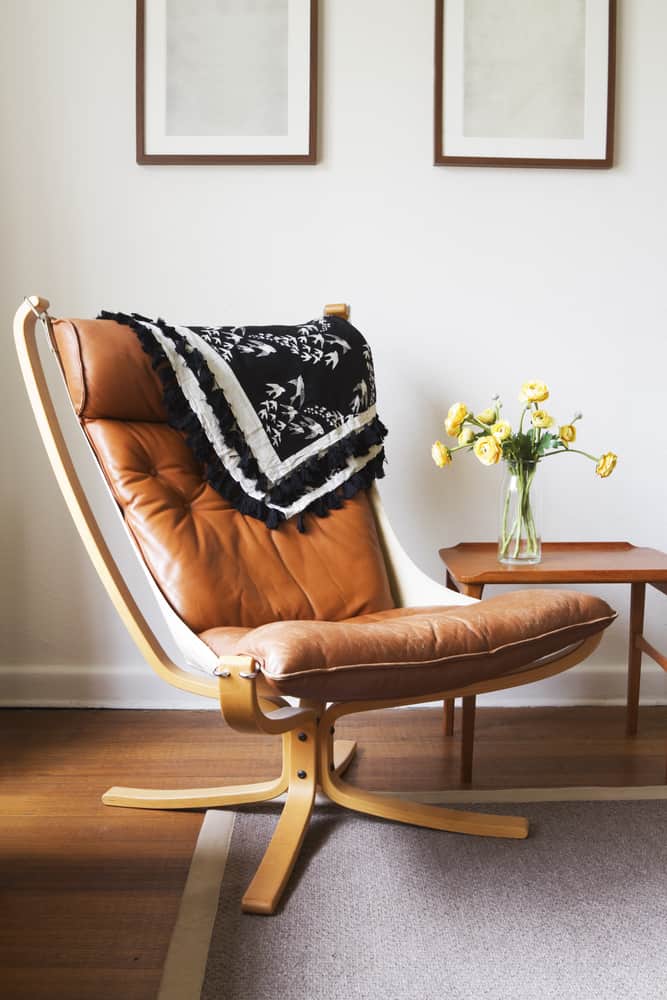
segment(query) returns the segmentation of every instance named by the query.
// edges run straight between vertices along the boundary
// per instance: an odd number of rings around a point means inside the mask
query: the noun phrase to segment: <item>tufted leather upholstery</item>
[[[307,534],[299,534],[292,520],[271,533],[260,521],[241,515],[203,480],[202,470],[179,432],[168,425],[159,381],[132,331],[112,321],[56,321],[56,344],[74,407],[130,530],[159,588],[179,616],[218,654],[251,654],[262,667],[265,688],[284,694],[330,700],[419,697],[514,672],[605,628],[615,615],[601,599],[566,591],[539,591],[510,594],[470,606],[395,609],[368,496],[361,493],[328,519],[307,516]]]
[[[335,621],[394,607],[370,503],[365,494],[358,495],[328,519],[307,515],[307,532],[301,535],[291,520],[272,533],[258,520],[243,516],[204,481],[201,468],[179,432],[167,425],[160,383],[133,331],[109,320],[55,322],[56,343],[72,401],[114,495],[154,579],[177,614],[197,633],[219,625],[257,626],[278,620],[322,619]]]
[[[106,320],[58,320],[53,325],[57,349],[75,411],[83,419],[105,419],[156,422],[166,423],[167,417],[162,401],[161,385],[151,366],[151,362],[133,332],[126,327]]]

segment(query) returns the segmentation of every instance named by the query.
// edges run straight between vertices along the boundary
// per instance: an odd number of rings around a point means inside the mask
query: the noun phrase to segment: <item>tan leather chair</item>
[[[444,809],[365,792],[346,783],[341,776],[354,754],[354,743],[334,742],[335,722],[345,714],[507,688],[551,676],[583,660],[595,647],[615,613],[600,599],[575,592],[543,591],[511,593],[479,603],[434,584],[415,567],[397,543],[374,490],[358,495],[326,519],[308,516],[307,532],[300,535],[291,521],[270,533],[262,523],[240,514],[209,486],[181,434],[167,424],[159,380],[131,330],[109,321],[49,320],[46,301],[35,297],[21,305],[15,319],[16,342],[24,378],[49,457],[80,534],[118,612],[150,666],[166,681],[184,690],[219,699],[224,718],[235,729],[283,736],[283,773],[273,781],[230,788],[171,790],[112,788],[102,798],[109,805],[149,808],[216,807],[271,799],[287,791],[287,800],[272,841],[242,903],[246,911],[274,913],[299,851],[318,787],[332,801],[357,811],[435,829],[520,839],[528,835],[525,819]],[[109,550],[72,464],[50,395],[36,343],[37,314],[57,356],[75,412],[183,657],[179,664],[169,658],[141,612]]]

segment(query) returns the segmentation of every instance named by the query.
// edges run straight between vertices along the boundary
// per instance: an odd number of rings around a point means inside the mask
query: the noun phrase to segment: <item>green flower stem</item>
[[[509,543],[509,537],[507,531],[507,518],[509,510],[510,496],[510,491],[508,487],[505,494],[502,519],[502,537],[501,554],[505,556]]]
[[[530,500],[530,493],[537,466],[533,470],[529,475],[525,493],[527,521],[528,551],[535,555],[537,551],[537,535],[532,506]]]
[[[518,483],[518,508],[517,525],[514,540],[514,546],[513,557],[517,558],[519,553],[520,547],[521,532],[523,524],[524,504],[524,488],[523,465],[519,464],[517,475]]]
[[[537,462],[520,462],[509,465],[510,475],[514,477],[516,490],[516,512],[512,525],[508,528],[508,521],[512,492],[511,483],[509,484],[504,497],[501,527],[500,554],[503,558],[511,550],[513,560],[520,557],[522,536],[523,531],[527,555],[536,555],[538,548],[538,538],[531,501],[531,491],[537,468]]]
[[[569,447],[546,453],[540,456],[540,460],[553,455],[567,453],[573,453],[580,454],[590,459],[596,463],[600,461],[599,457],[597,457],[579,449],[569,448]]]

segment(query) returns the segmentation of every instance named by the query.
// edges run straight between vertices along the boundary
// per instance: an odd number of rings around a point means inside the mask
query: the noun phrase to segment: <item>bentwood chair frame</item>
[[[19,361],[39,430],[61,491],[87,551],[116,610],[147,663],[159,677],[177,688],[219,701],[224,720],[239,732],[258,732],[283,737],[283,771],[275,780],[236,786],[163,790],[113,787],[102,796],[106,805],[158,809],[184,809],[221,807],[266,801],[287,793],[284,808],[269,847],[242,901],[243,910],[267,915],[275,911],[302,844],[318,788],[331,801],[358,812],[439,830],[493,837],[526,838],[529,826],[525,818],[447,809],[364,791],[347,783],[342,776],[354,756],[356,743],[334,740],[335,724],[340,717],[370,710],[463,697],[529,683],[558,674],[586,658],[599,645],[600,633],[589,637],[562,653],[541,659],[526,670],[422,697],[387,701],[360,701],[329,704],[302,700],[296,707],[281,698],[259,696],[257,686],[258,670],[251,656],[218,657],[176,617],[142,564],[155,595],[185,658],[208,667],[213,677],[188,669],[168,656],[132,594],[110,550],[72,461],[48,384],[37,342],[37,321],[41,319],[48,347],[55,353],[47,300],[36,296],[25,300],[16,313],[14,329]],[[394,596],[401,605],[472,603],[426,577],[402,550],[384,514],[377,492],[372,490],[372,502]],[[347,305],[327,306],[325,312],[348,317]]]

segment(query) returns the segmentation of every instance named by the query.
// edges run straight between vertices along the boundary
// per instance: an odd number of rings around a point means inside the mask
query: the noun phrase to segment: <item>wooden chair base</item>
[[[438,830],[494,837],[526,838],[529,824],[521,817],[500,816],[440,808],[364,791],[350,785],[340,777],[355,757],[356,742],[339,740],[332,746],[329,716],[324,712],[318,725],[314,720],[289,734],[283,756],[289,763],[288,772],[271,782],[206,789],[161,790],[117,787],[110,788],[101,798],[105,805],[147,809],[183,809],[212,808],[267,801],[287,791],[287,800],[275,831],[260,865],[242,900],[242,910],[267,916],[275,913],[303,842],[318,789],[334,803],[361,813]]]
[[[492,837],[525,838],[529,831],[525,818],[446,809],[368,792],[352,786],[341,778],[353,759],[357,747],[353,741],[334,741],[336,720],[342,716],[375,708],[373,703],[334,704],[329,707],[311,703],[299,708],[283,705],[268,711],[271,706],[257,699],[254,664],[245,657],[229,657],[221,661],[219,670],[222,714],[231,726],[242,731],[253,730],[283,736],[283,767],[281,776],[271,781],[246,785],[205,789],[159,790],[113,787],[102,798],[106,805],[136,808],[211,808],[266,801],[287,792],[286,803],[265,855],[242,900],[242,910],[267,915],[275,913],[303,842],[318,789],[334,803],[361,813],[438,830]]]
[[[596,648],[600,638],[597,634],[565,653],[538,662],[530,669],[441,694],[391,701],[336,703],[330,705],[309,701],[296,708],[278,699],[271,701],[258,698],[256,680],[260,676],[251,657],[235,656],[221,658],[216,670],[222,715],[230,726],[239,731],[283,736],[283,766],[281,776],[273,781],[225,788],[172,790],[167,791],[113,787],[102,798],[107,805],[141,808],[196,808],[226,806],[265,801],[287,792],[286,804],[263,859],[242,900],[243,911],[267,915],[275,912],[298,855],[312,812],[317,788],[334,803],[364,814],[438,830],[481,836],[523,839],[529,834],[526,818],[441,808],[366,791],[350,785],[341,777],[355,756],[356,744],[350,741],[334,741],[336,721],[342,716],[401,705],[460,697],[474,720],[475,695],[491,689],[509,688],[557,674],[584,659]]]
[[[270,781],[234,786],[161,790],[115,786],[107,790],[102,797],[103,804],[110,806],[144,809],[199,809],[229,807],[238,805],[259,803],[279,797],[288,789],[288,777],[285,765],[287,754],[283,752],[283,770],[280,777]],[[333,753],[335,773],[342,776],[354,759],[357,746],[355,741],[340,740],[335,743]]]

